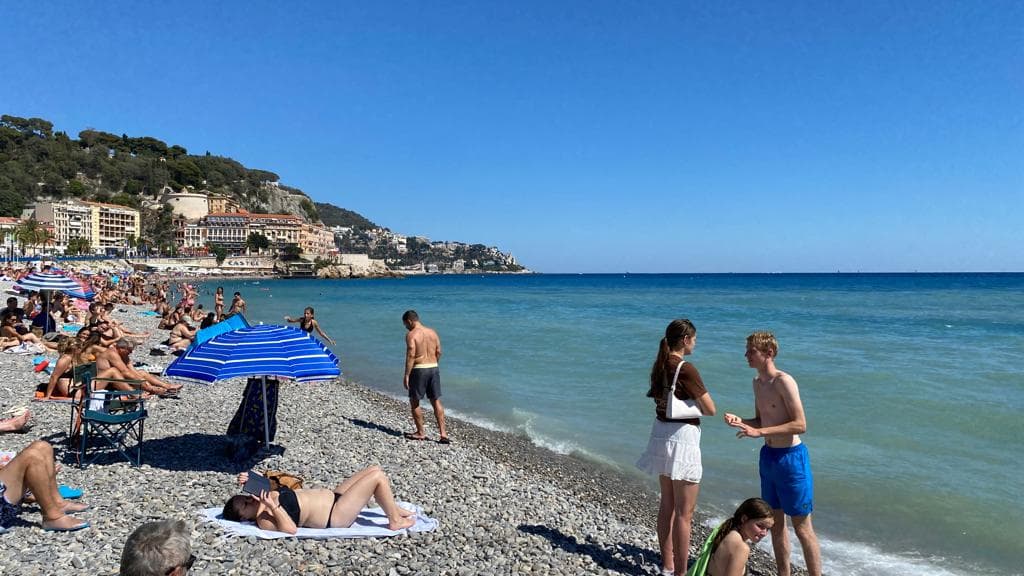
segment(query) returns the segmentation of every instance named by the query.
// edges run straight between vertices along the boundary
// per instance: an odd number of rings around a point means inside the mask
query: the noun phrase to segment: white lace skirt
[[[664,475],[673,480],[682,480],[699,484],[702,477],[702,469],[700,445],[701,431],[700,426],[675,422],[665,422],[655,419],[647,448],[636,464],[639,469],[653,475]]]

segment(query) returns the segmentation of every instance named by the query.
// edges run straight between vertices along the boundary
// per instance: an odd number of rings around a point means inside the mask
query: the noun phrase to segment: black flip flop
[[[404,433],[403,436],[406,440],[415,441],[424,441],[428,438],[424,436],[417,436],[413,433]]]
[[[443,444],[451,444],[451,440],[446,436],[439,438],[438,443]]]

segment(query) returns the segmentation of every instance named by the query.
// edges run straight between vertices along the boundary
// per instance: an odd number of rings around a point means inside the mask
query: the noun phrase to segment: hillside
[[[378,228],[379,226],[363,216],[353,211],[335,206],[335,205],[328,203],[315,202],[314,204],[320,217],[320,220],[324,225],[332,227],[336,226],[369,229]]]
[[[174,251],[174,232],[170,207],[161,203],[165,189],[180,190],[184,188],[234,198],[242,208],[255,213],[290,213],[310,222],[322,221],[325,225],[353,228],[356,235],[381,228],[361,214],[327,203],[316,203],[302,190],[280,183],[278,175],[271,171],[246,167],[236,160],[210,153],[191,154],[183,147],[148,136],[134,137],[89,129],[82,130],[76,139],[61,131],[55,131],[52,123],[44,119],[1,115],[0,120],[0,216],[21,216],[24,209],[38,201],[76,199],[110,203],[142,209],[142,235],[157,249]],[[393,259],[393,263],[403,265],[434,264],[444,271],[457,259],[451,249],[430,250],[429,246],[414,252],[416,258],[405,256]],[[473,257],[483,262],[495,262],[493,269],[501,271],[522,270],[511,257],[492,247],[484,251],[472,250]],[[358,242],[347,248],[374,254],[375,244]],[[387,252],[378,246],[376,253]]]

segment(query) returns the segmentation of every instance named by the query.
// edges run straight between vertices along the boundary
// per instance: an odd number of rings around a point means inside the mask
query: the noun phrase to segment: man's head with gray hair
[[[187,524],[181,520],[164,520],[144,524],[135,530],[127,539],[121,557],[120,576],[165,576],[169,575],[180,576],[186,574],[194,561],[194,557],[191,553],[190,530]]]
[[[116,343],[116,347],[120,349],[128,351],[130,353],[134,349],[134,345],[131,342],[124,338],[120,338]]]

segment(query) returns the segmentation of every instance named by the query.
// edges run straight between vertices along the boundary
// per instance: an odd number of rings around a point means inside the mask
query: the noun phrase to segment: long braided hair
[[[710,554],[713,555],[717,548],[727,535],[734,529],[738,530],[743,523],[750,520],[756,520],[773,517],[772,510],[769,504],[760,498],[750,498],[741,503],[732,517],[725,520],[720,526],[711,547]]]
[[[678,348],[683,340],[687,337],[696,336],[696,328],[689,319],[676,319],[669,323],[665,330],[665,336],[661,339],[657,356],[652,366],[650,378],[650,387],[646,397],[659,398],[664,394],[666,378],[666,366],[670,351]]]

